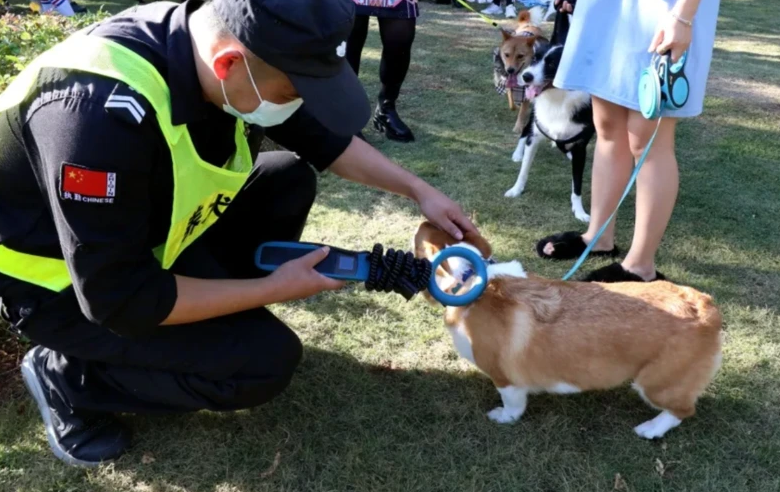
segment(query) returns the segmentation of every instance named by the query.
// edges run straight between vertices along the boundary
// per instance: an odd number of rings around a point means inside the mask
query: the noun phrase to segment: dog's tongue
[[[526,99],[531,100],[532,100],[539,95],[542,91],[542,87],[537,85],[530,85],[532,86],[527,86],[525,90],[525,95]]]
[[[510,74],[512,75],[508,75],[506,84],[507,88],[514,88],[518,87],[517,76],[517,74]]]

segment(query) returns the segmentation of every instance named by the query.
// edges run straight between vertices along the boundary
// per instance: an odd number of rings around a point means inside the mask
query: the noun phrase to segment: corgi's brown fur
[[[490,412],[489,417],[498,422],[513,422],[524,413],[527,394],[537,392],[566,393],[613,388],[630,380],[647,404],[663,411],[656,418],[636,427],[637,435],[648,438],[660,437],[695,412],[695,404],[719,368],[721,353],[721,316],[711,297],[692,288],[680,286],[665,281],[604,284],[553,280],[525,275],[520,264],[490,265],[488,285],[482,296],[466,307],[446,307],[444,319],[459,352],[490,377],[501,394],[504,405]],[[448,234],[425,222],[419,228],[414,238],[415,256],[431,259],[442,248],[460,243]],[[470,234],[459,244],[473,246],[487,259],[492,252],[489,243],[478,234]],[[440,281],[455,285],[452,266],[435,271]],[[477,280],[469,279],[464,287]]]
[[[517,23],[514,29],[501,28],[502,41],[500,47],[500,55],[506,71],[510,74],[519,75],[530,63],[533,56],[535,43],[539,40],[546,40],[543,32],[539,26],[539,18],[541,14],[530,10],[523,10],[518,14]],[[527,121],[530,114],[530,101],[524,99],[519,109],[514,129],[517,133],[521,132]],[[515,103],[511,90],[507,90],[509,108],[513,111],[518,109]]]

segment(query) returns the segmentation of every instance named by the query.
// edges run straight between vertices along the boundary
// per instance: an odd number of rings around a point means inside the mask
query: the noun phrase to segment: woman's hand
[[[554,0],[554,6],[559,12],[573,13],[575,6],[576,0]]]
[[[673,63],[678,61],[684,52],[689,48],[692,38],[692,27],[685,24],[670,14],[667,14],[659,24],[655,35],[648,50],[650,52],[654,51],[661,55],[671,50],[671,58]]]

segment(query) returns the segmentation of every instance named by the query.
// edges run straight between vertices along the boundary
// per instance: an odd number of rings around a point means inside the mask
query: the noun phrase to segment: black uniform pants
[[[24,335],[48,350],[44,373],[54,391],[66,405],[79,410],[135,413],[195,411],[200,409],[231,410],[253,407],[268,401],[286,388],[301,357],[302,347],[298,338],[286,325],[265,309],[257,309],[197,323],[159,327],[153,337],[141,339],[124,338],[88,321],[81,313],[73,289],[57,293],[16,281],[16,286],[5,287],[1,293],[8,312],[19,313],[13,302],[29,302],[32,296],[37,307],[24,319],[12,319]],[[253,263],[253,252],[260,243],[270,240],[298,240],[315,197],[316,175],[310,167],[288,152],[261,153],[250,180],[221,218],[181,255],[172,269],[175,273],[203,278],[230,278],[262,276]]]

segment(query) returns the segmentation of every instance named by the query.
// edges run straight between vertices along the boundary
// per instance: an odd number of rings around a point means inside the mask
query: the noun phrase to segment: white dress
[[[655,33],[657,25],[674,5],[677,0],[579,0],[572,16],[571,25],[554,83],[557,88],[583,91],[600,98],[639,112],[638,95],[638,83],[640,74],[650,63],[652,54],[647,51]],[[676,111],[664,110],[663,115],[675,117],[693,117],[701,114],[714,43],[720,0],[701,0],[697,13],[693,20],[692,37],[685,73],[690,83],[690,96],[684,107]]]

